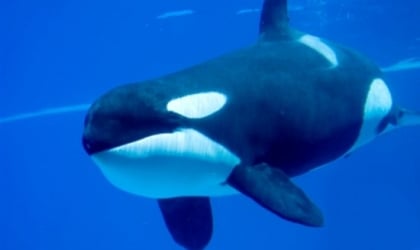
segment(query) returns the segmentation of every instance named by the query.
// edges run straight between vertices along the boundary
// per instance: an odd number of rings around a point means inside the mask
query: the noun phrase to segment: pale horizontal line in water
[[[166,12],[156,17],[158,19],[164,19],[174,17],[178,17],[188,15],[194,14],[194,11],[189,9],[185,9],[187,10],[182,10],[176,11]]]
[[[249,14],[254,13],[259,13],[260,11],[260,9],[258,8],[250,8],[248,9],[242,9],[237,11],[236,14],[237,15]]]
[[[29,119],[40,117],[56,115],[75,112],[80,112],[87,111],[90,106],[90,104],[79,104],[77,105],[73,105],[60,107],[43,109],[38,111],[17,114],[0,118],[0,124],[12,122]]]
[[[385,67],[382,68],[382,71],[385,72],[395,72],[399,71],[412,70],[420,68],[420,59],[418,58],[409,58],[400,61],[392,65]]]

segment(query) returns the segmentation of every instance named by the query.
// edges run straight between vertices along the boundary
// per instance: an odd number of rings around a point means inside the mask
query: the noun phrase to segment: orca
[[[214,231],[210,197],[241,193],[280,217],[290,221],[313,227],[322,226],[324,222],[322,212],[291,179],[344,156],[378,136],[399,127],[411,125],[420,125],[420,113],[403,109],[394,103],[381,71],[375,64],[355,51],[321,38],[290,28],[286,0],[265,0],[262,8],[257,42],[249,46],[177,72],[154,79],[116,87],[103,95],[92,104],[86,116],[82,141],[85,150],[109,181],[119,189],[135,195],[157,199],[166,225],[174,240],[187,249],[204,249],[208,244]]]

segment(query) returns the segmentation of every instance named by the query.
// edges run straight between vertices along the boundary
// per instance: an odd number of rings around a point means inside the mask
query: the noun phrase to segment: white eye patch
[[[205,92],[183,96],[172,100],[168,102],[166,107],[168,111],[172,111],[188,118],[203,118],[208,116],[218,111],[226,104],[227,98],[225,95],[217,92]]]
[[[330,62],[332,68],[338,66],[338,60],[336,55],[333,49],[330,47],[319,38],[311,35],[303,35],[303,36],[299,38],[299,42],[313,49],[323,56],[324,58]]]

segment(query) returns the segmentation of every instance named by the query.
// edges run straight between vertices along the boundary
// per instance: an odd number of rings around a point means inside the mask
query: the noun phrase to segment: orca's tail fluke
[[[420,126],[420,111],[414,111],[400,108],[399,111],[399,115],[397,121],[397,126]]]
[[[420,126],[420,111],[414,111],[397,107],[399,108],[395,108],[388,118],[388,124],[386,127],[385,132],[387,132],[393,130],[397,128],[412,126]]]

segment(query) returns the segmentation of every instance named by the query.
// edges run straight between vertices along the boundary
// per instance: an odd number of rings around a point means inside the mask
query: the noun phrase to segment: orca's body
[[[179,72],[154,80],[117,87],[98,99],[92,106],[86,118],[83,140],[84,146],[110,182],[121,189],[134,194],[158,199],[167,226],[175,240],[188,249],[203,249],[210,239],[212,232],[212,220],[209,196],[227,195],[240,192],[250,197],[267,209],[286,219],[311,226],[322,226],[323,220],[320,211],[289,178],[303,173],[337,159],[378,135],[399,125],[418,125],[420,121],[418,113],[402,111],[393,104],[390,92],[382,79],[381,71],[368,60],[351,50],[289,28],[285,0],[266,0],[262,11],[259,42],[251,46]]]

